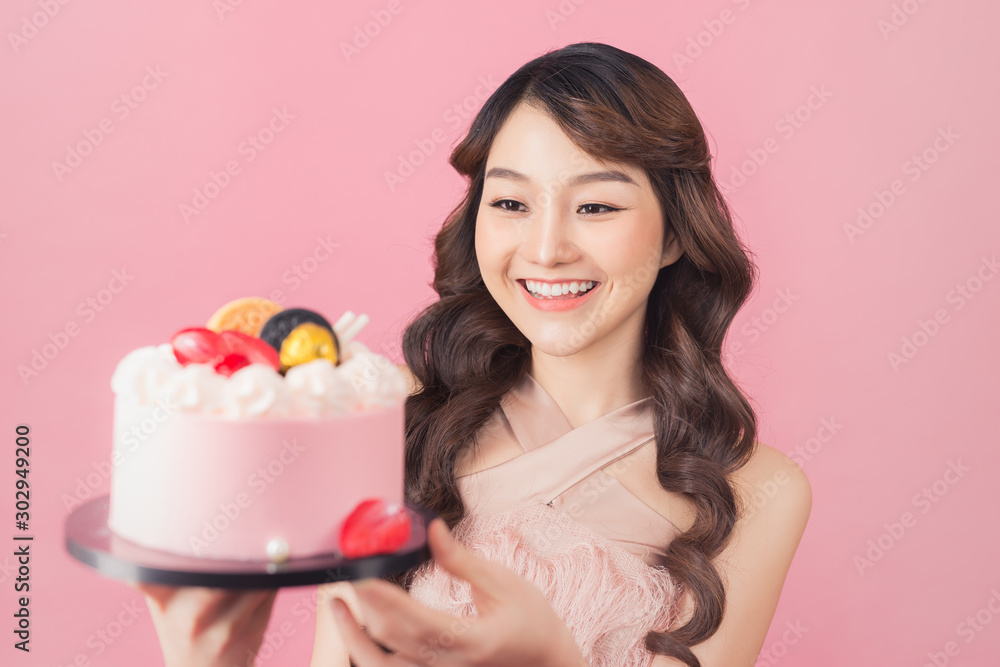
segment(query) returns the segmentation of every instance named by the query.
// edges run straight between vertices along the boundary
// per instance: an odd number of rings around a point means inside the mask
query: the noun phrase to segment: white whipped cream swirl
[[[354,340],[345,349],[346,360],[337,366],[322,358],[293,367],[283,376],[264,364],[251,364],[226,377],[206,364],[180,365],[169,343],[139,348],[126,355],[118,364],[111,379],[112,390],[119,399],[140,406],[153,406],[157,400],[165,400],[184,412],[235,418],[325,417],[395,405],[406,398],[407,388],[404,376],[391,362]]]

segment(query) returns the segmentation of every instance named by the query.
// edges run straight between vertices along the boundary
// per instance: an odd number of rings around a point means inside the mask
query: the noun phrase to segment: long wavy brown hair
[[[716,632],[725,612],[725,586],[712,561],[727,544],[741,511],[727,476],[749,461],[755,445],[757,422],[752,407],[724,369],[721,354],[726,331],[753,288],[757,269],[735,233],[730,212],[714,180],[705,132],[688,101],[673,80],[648,61],[607,44],[576,43],[547,53],[523,65],[491,95],[450,157],[450,164],[469,180],[467,193],[436,235],[433,286],[440,298],[421,313],[404,331],[404,359],[422,387],[406,401],[406,498],[434,510],[453,528],[466,514],[454,474],[460,453],[476,446],[477,433],[531,364],[531,345],[488,293],[478,266],[474,238],[486,162],[494,138],[516,105],[527,102],[547,111],[577,146],[600,161],[630,164],[645,170],[664,212],[664,228],[674,230],[684,251],[682,258],[658,271],[646,309],[642,369],[644,389],[654,398],[658,480],[664,489],[682,495],[697,509],[694,525],[667,545],[664,565],[690,596],[694,614],[683,624],[667,632],[650,631],[645,638],[647,649],[701,667],[691,648]]]

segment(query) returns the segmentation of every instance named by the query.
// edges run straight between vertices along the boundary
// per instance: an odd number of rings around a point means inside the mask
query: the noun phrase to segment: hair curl
[[[695,524],[670,542],[663,563],[692,599],[692,616],[683,624],[667,632],[650,631],[646,637],[647,649],[701,667],[690,648],[714,634],[722,621],[726,598],[724,584],[712,561],[728,543],[740,510],[727,476],[745,464],[754,451],[757,424],[754,410],[724,369],[721,356],[725,334],[755,285],[756,268],[734,231],[730,211],[713,178],[706,135],[689,102],[672,79],[644,59],[606,44],[586,42],[551,51],[523,65],[491,95],[450,157],[450,164],[470,181],[467,192],[435,238],[434,287],[440,299],[425,309],[404,331],[404,359],[423,387],[406,401],[406,498],[437,511],[452,528],[466,513],[453,472],[461,451],[475,446],[477,433],[530,365],[530,344],[490,296],[477,265],[474,238],[487,158],[494,138],[516,105],[526,102],[546,111],[578,147],[600,161],[634,165],[645,170],[664,213],[664,228],[675,231],[684,253],[678,261],[659,270],[647,304],[641,379],[654,401],[658,480],[664,489],[685,496],[697,510]]]

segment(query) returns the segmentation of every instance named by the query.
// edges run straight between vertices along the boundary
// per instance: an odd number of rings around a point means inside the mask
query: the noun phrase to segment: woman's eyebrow
[[[638,187],[638,184],[629,176],[623,172],[615,170],[608,170],[584,174],[580,174],[567,181],[570,186],[594,182],[603,182],[608,181],[625,183],[634,185]],[[486,179],[493,177],[498,178],[504,178],[520,182],[529,182],[531,179],[524,174],[508,168],[498,167],[493,167],[485,175]]]

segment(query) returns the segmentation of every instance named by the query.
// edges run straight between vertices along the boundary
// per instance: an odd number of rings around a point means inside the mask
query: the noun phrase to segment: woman
[[[436,510],[454,531],[454,537],[436,520],[430,534],[434,561],[399,579],[410,594],[383,580],[320,587],[314,664],[346,664],[345,647],[358,665],[442,664],[447,665],[751,665],[760,649],[812,504],[809,483],[799,468],[776,449],[756,442],[755,412],[722,367],[721,350],[726,331],[752,288],[755,270],[734,232],[729,211],[711,175],[707,142],[697,117],[673,80],[641,58],[607,45],[581,42],[546,54],[524,65],[494,92],[449,160],[469,181],[468,193],[437,235],[434,287],[441,297],[407,328],[403,346],[414,387],[406,406],[407,498]],[[171,633],[170,617],[184,626],[179,644],[196,646],[202,637],[239,637],[221,644],[232,650],[258,647],[274,595],[250,594],[205,598],[237,611],[201,614],[206,631],[193,633],[176,600],[153,611],[162,637]]]

